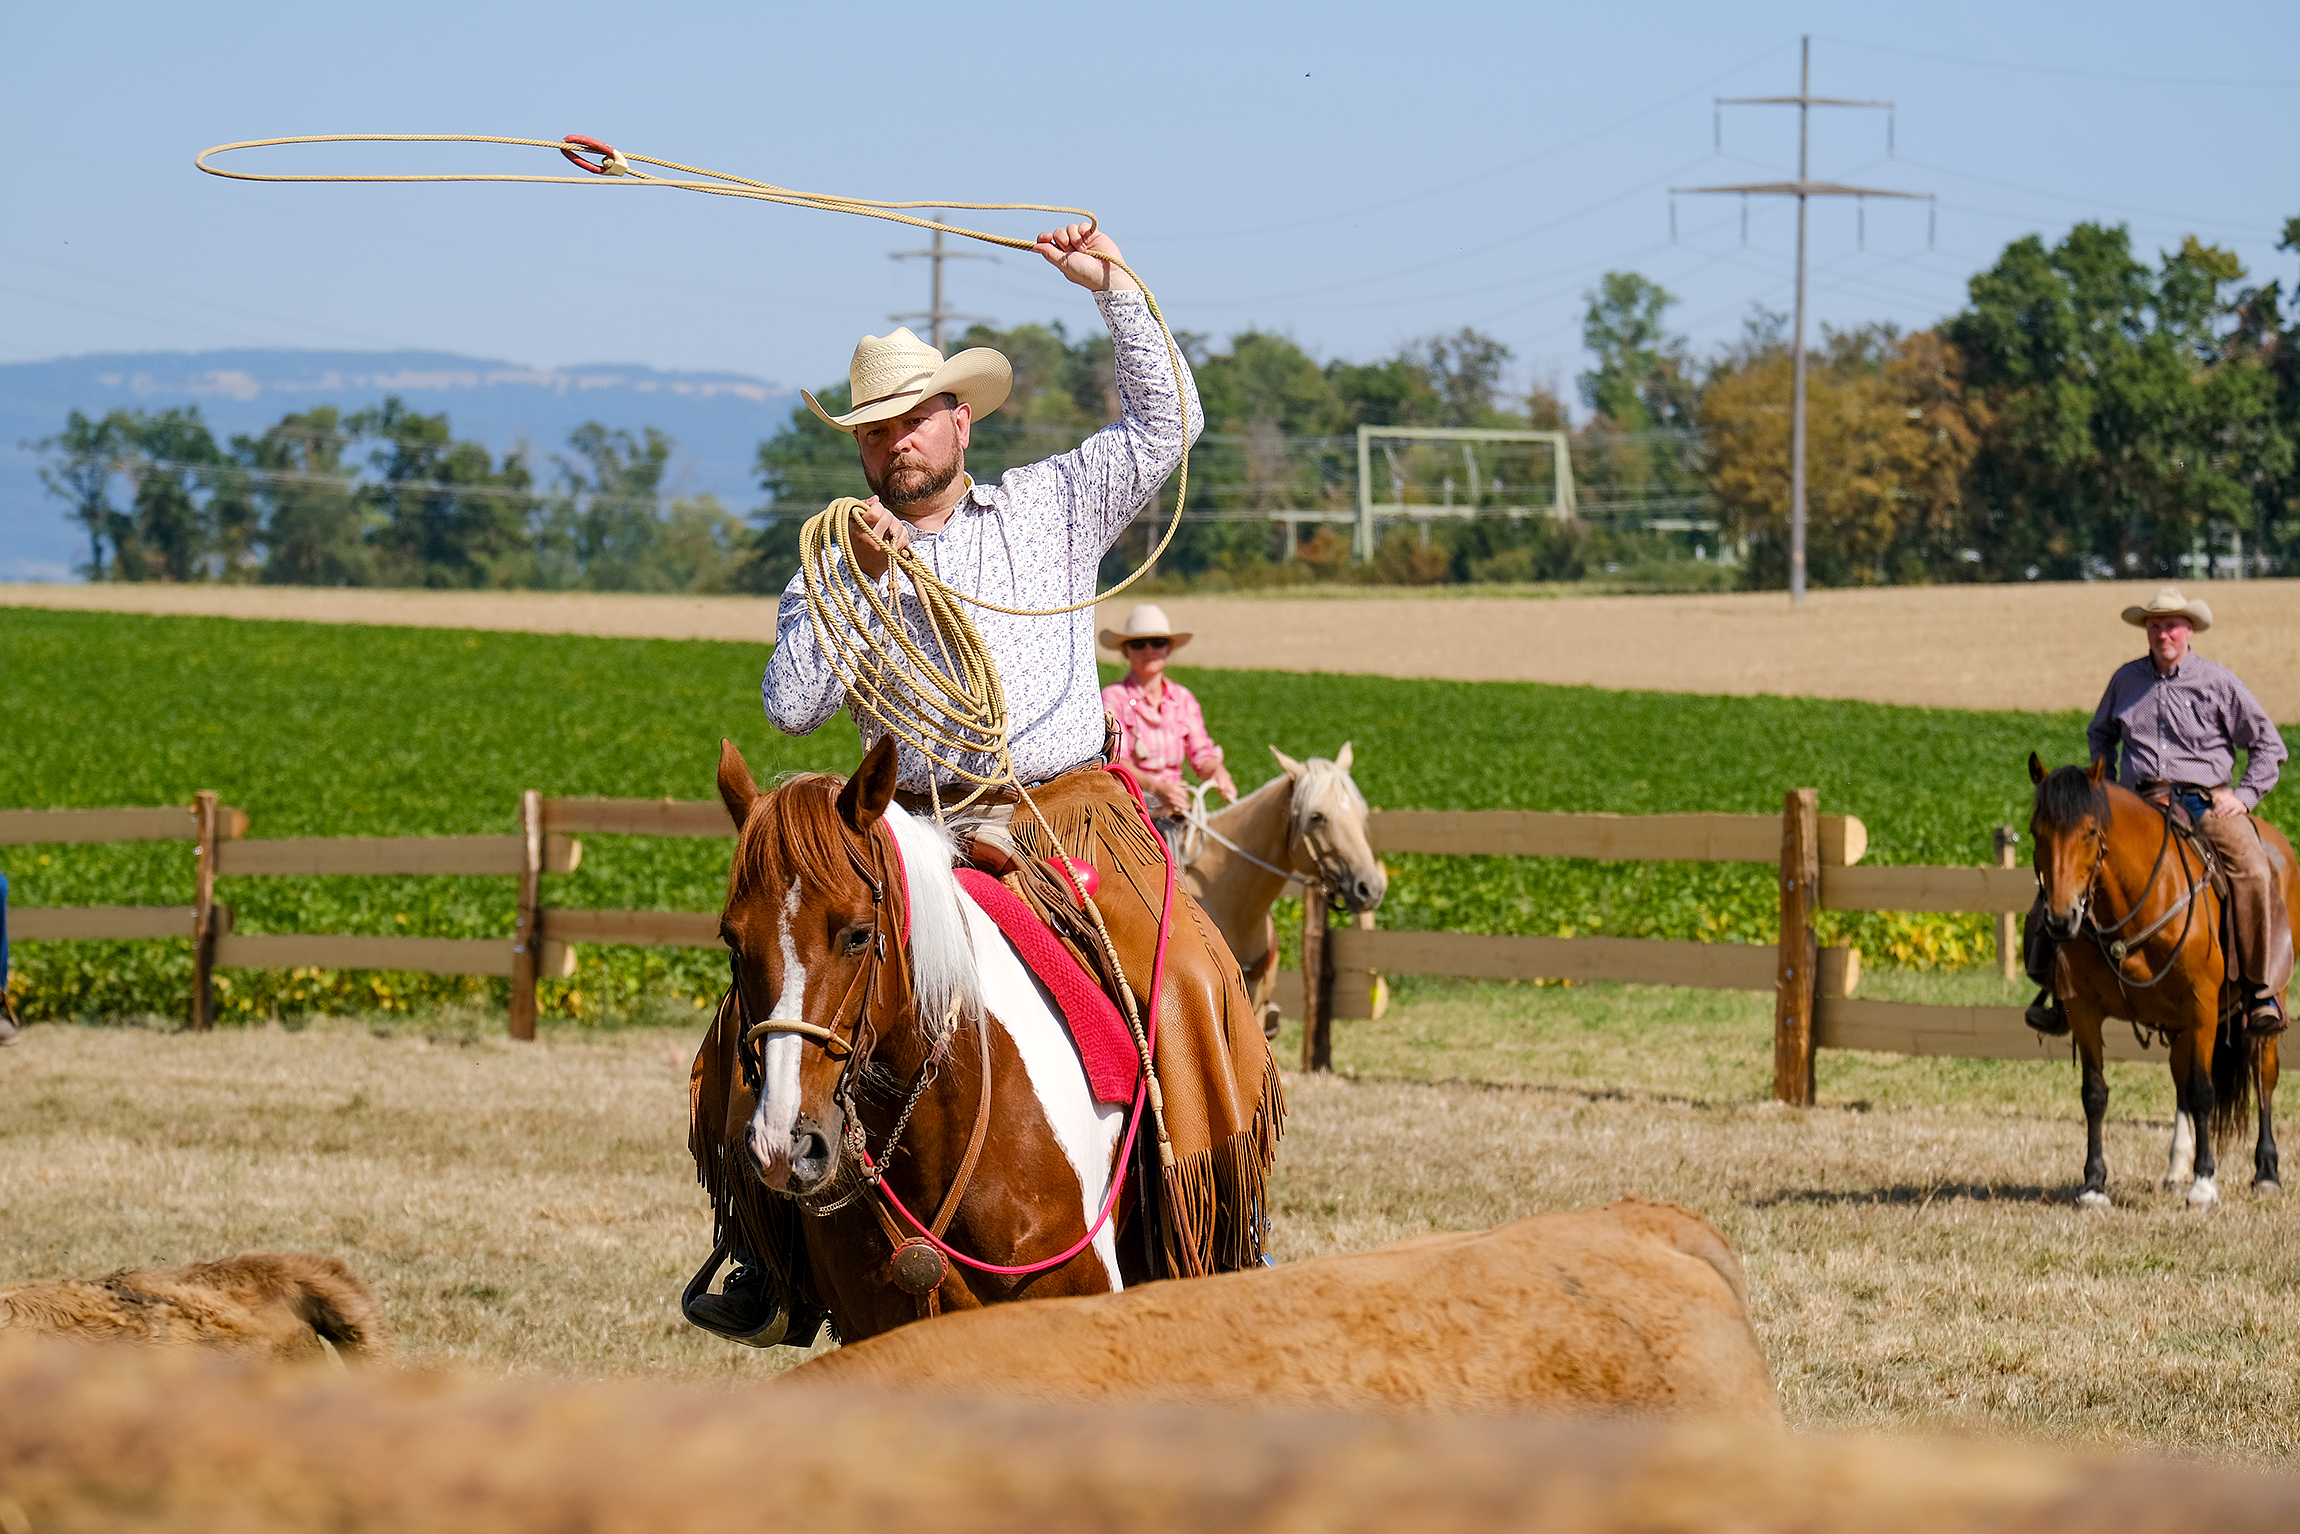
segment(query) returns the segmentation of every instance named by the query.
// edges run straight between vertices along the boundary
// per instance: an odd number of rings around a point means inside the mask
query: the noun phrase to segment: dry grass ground
[[[2156,1067],[2115,1067],[2109,1143],[2119,1210],[2089,1217],[2071,1206],[2083,1135],[2069,1067],[1825,1056],[1821,1108],[1798,1114],[1765,1103],[1766,998],[1611,987],[1522,987],[1418,983],[1381,1023],[1345,1027],[1335,1077],[1290,1080],[1294,1114],[1273,1195],[1278,1253],[1290,1259],[1636,1194],[1681,1201],[1721,1224],[1745,1256],[1762,1334],[1793,1425],[1818,1428],[1958,1430],[2299,1465],[2300,1259],[2291,1206],[2232,1188],[2226,1209],[2197,1219],[2155,1188],[2169,1125],[2169,1090]],[[702,1250],[706,1221],[679,1142],[690,1031],[558,1032],[529,1047],[502,1041],[498,1018],[376,1028],[348,1023],[191,1036],[124,1028],[37,1027],[0,1059],[0,1278],[78,1274],[270,1246],[332,1252],[347,1258],[383,1296],[404,1358],[500,1369],[730,1381],[762,1377],[781,1362],[691,1332],[675,1317],[675,1291]]]
[[[1799,612],[1777,591],[1696,596],[1588,596],[1567,589],[1311,587],[1260,596],[1160,597],[1175,624],[1196,631],[1190,665],[1484,681],[1510,680],[1727,695],[1797,695],[1956,708],[2090,711],[2114,667],[2142,652],[2117,612],[2154,594],[2157,582],[1817,590]],[[639,637],[772,641],[775,605],[759,598],[572,593],[340,590],[160,584],[0,587],[0,605]],[[2277,721],[2300,720],[2300,580],[2209,583],[2190,592],[2208,598],[2219,622],[2198,648],[2238,671]],[[1130,596],[1102,608],[1103,625],[1122,623]]]

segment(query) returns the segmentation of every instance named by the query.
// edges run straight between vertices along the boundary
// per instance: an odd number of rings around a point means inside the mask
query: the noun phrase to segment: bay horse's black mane
[[[2089,818],[2105,824],[2111,819],[2111,805],[2105,779],[2098,784],[2092,781],[2084,767],[2064,766],[2048,773],[2036,787],[2034,805],[2037,818],[2043,825],[2059,830],[2073,830]]]

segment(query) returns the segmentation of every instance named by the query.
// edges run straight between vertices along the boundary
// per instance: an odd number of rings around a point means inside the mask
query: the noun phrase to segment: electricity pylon
[[[1874,197],[1934,201],[1932,194],[1811,181],[1808,172],[1809,114],[1811,107],[1827,106],[1893,110],[1893,102],[1820,97],[1810,93],[1810,36],[1802,38],[1800,88],[1798,95],[1716,99],[1717,107],[1729,104],[1795,104],[1800,110],[1798,177],[1796,181],[1671,188],[1672,194],[1788,195],[1798,199],[1793,354],[1791,513],[1789,588],[1793,605],[1802,606],[1806,590],[1806,326],[1807,200],[1812,197]]]
[[[986,253],[967,250],[945,248],[943,230],[932,230],[931,249],[889,253],[892,260],[926,259],[932,262],[931,298],[929,311],[889,315],[890,320],[898,322],[925,320],[930,324],[930,344],[937,350],[947,352],[945,344],[946,323],[952,321],[982,321],[987,317],[946,310],[944,300],[943,263],[948,260],[963,259],[997,260]]]

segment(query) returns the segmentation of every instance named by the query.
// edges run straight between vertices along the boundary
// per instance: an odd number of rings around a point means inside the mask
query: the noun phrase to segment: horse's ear
[[[1353,758],[1353,746],[1351,742],[1345,741],[1334,759],[1338,768],[1345,773],[1349,772]]]
[[[835,805],[842,820],[856,834],[864,834],[882,817],[894,794],[897,780],[897,748],[895,738],[890,734],[882,736],[866,755],[861,765],[840,791]]]
[[[717,776],[720,794],[738,831],[744,826],[752,806],[761,795],[740,751],[730,740],[723,738]]]
[[[2047,774],[2047,770],[2038,755],[2033,750],[2028,756],[2028,770],[2033,784],[2041,784]]]
[[[1273,745],[1268,748],[1289,779],[1299,781],[1305,770],[1302,763],[1290,757]]]
[[[2086,778],[2095,787],[2100,786],[2106,776],[2108,765],[2107,759],[2095,758],[2086,768]]]

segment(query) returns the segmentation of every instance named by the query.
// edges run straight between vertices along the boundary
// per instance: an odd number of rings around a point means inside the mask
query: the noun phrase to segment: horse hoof
[[[2280,1182],[2272,1178],[2263,1178],[2256,1181],[2253,1185],[2253,1189],[2256,1194],[2267,1195],[2279,1194],[2283,1191]]]
[[[2103,1191],[2088,1189],[2078,1195],[2077,1203],[2080,1208],[2090,1211],[2106,1211],[2113,1207],[2111,1198]]]
[[[2186,1202],[2191,1209],[2202,1212],[2215,1208],[2222,1202],[2212,1179],[2199,1177],[2186,1196]]]
[[[2160,1181],[2162,1190],[2169,1193],[2181,1192],[2191,1186],[2194,1181],[2193,1175],[2183,1176],[2168,1174]]]

